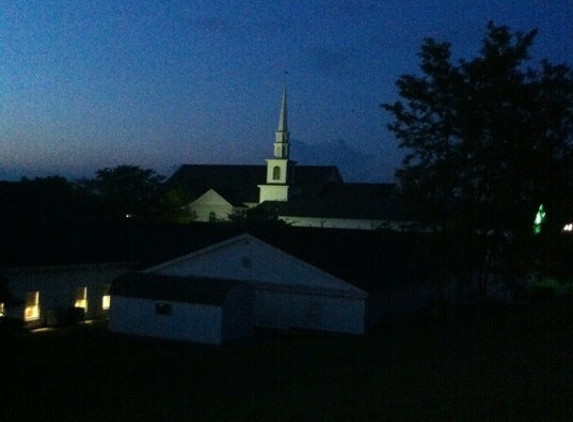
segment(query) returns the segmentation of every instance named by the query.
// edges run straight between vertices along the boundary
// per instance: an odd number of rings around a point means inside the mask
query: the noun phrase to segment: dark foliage
[[[545,60],[536,65],[530,63],[529,51],[538,31],[512,33],[506,26],[497,26],[489,22],[481,48],[475,59],[452,62],[450,43],[426,39],[419,53],[421,75],[403,75],[396,81],[402,101],[382,105],[395,119],[388,127],[407,154],[397,175],[404,193],[423,218],[436,224],[442,229],[443,273],[450,273],[459,262],[465,262],[462,268],[484,265],[489,255],[526,264],[533,251],[516,258],[516,251],[524,251],[522,244],[533,246],[532,231],[533,219],[540,204],[544,204],[548,218],[542,230],[557,235],[573,213],[573,103],[573,73],[568,65],[552,64]]]

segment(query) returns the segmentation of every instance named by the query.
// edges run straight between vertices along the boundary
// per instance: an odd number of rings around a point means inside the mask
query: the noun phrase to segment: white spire
[[[289,137],[287,117],[287,91],[286,76],[285,81],[283,93],[282,98],[281,108],[278,125],[275,138],[274,149],[274,157],[288,159],[289,155]]]
[[[281,108],[281,109],[277,131],[278,132],[288,132],[287,115],[287,93],[286,78],[283,92]]]

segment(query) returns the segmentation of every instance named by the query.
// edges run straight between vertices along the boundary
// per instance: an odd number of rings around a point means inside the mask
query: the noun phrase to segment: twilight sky
[[[540,30],[531,53],[535,62],[545,57],[553,62],[573,64],[573,0],[206,0],[0,0],[0,179],[17,180],[23,176],[61,175],[70,178],[93,177],[95,170],[127,163],[153,169],[167,177],[182,163],[262,164],[270,157],[279,114],[284,72],[288,71],[289,128],[291,135],[291,158],[302,164],[336,164],[348,181],[391,181],[402,154],[385,125],[389,117],[378,104],[398,100],[395,82],[400,74],[417,72],[417,54],[424,36],[452,42],[456,57],[474,58],[489,19],[514,31]]]

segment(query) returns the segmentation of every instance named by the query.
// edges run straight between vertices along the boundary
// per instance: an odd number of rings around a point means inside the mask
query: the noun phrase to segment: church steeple
[[[282,98],[281,107],[278,125],[275,137],[273,158],[267,159],[267,172],[266,183],[259,186],[260,191],[259,202],[270,201],[288,201],[289,197],[289,186],[293,178],[293,167],[295,163],[289,159],[289,137],[287,115],[287,86],[285,81]]]
[[[283,92],[282,100],[278,126],[277,128],[274,146],[274,158],[282,158],[289,159],[289,134],[288,130],[287,107],[287,86],[285,81]]]

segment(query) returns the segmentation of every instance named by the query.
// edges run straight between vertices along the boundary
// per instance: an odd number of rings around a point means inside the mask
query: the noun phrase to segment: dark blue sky
[[[417,72],[417,53],[424,36],[452,42],[454,52],[464,58],[475,57],[488,20],[521,31],[540,29],[532,52],[535,62],[545,57],[554,62],[573,63],[573,0],[374,0],[362,1],[216,0],[205,1],[162,0],[0,0],[0,180],[58,174],[67,177],[91,177],[100,168],[133,163],[168,176],[181,163],[262,163],[271,153],[279,113],[284,71],[289,71],[289,127],[292,143],[292,158],[303,164],[314,162],[337,164],[350,180],[390,181],[402,155],[385,127],[388,117],[378,104],[398,100],[394,83],[400,74]]]

